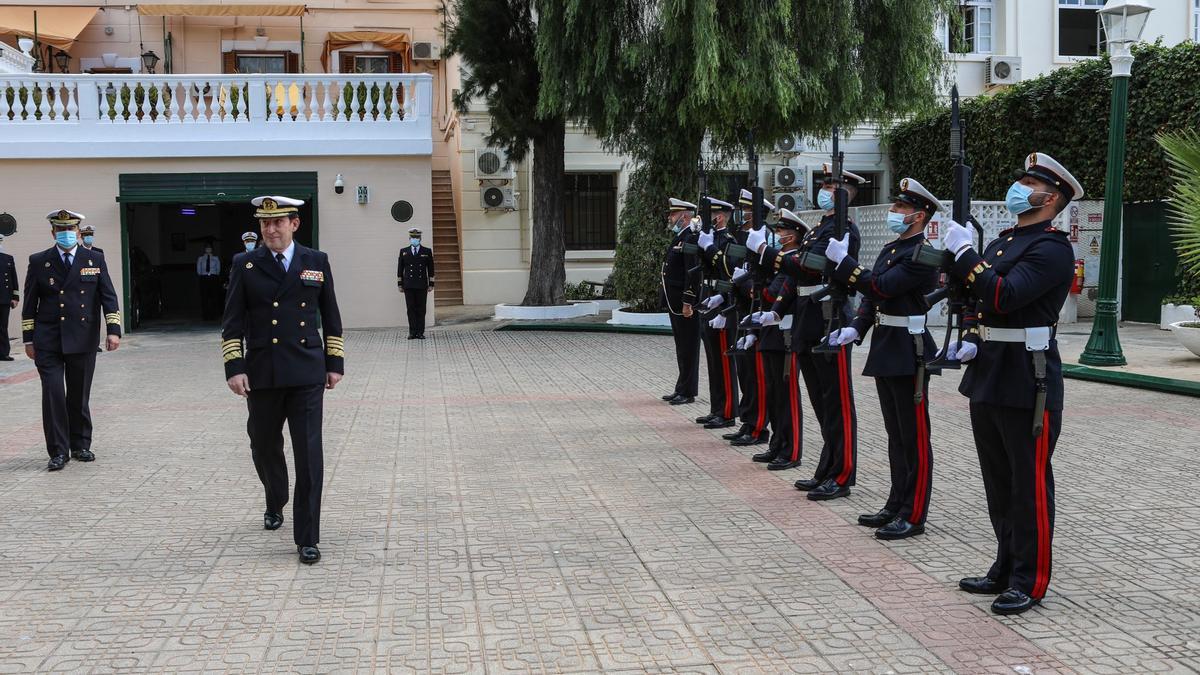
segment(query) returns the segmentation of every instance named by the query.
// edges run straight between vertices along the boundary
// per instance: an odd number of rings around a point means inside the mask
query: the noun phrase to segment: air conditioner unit
[[[989,56],[986,63],[985,85],[992,86],[1013,84],[1021,81],[1021,58],[1010,56]]]
[[[480,205],[485,211],[490,210],[500,210],[511,211],[516,210],[517,206],[516,192],[512,187],[502,186],[482,186],[480,193]]]
[[[776,144],[774,150],[776,154],[791,155],[799,154],[805,152],[803,140],[799,137],[794,136],[780,140]]]
[[[441,59],[441,46],[432,42],[413,42],[411,49],[412,61],[437,61]]]
[[[778,193],[774,197],[774,202],[777,208],[781,209],[785,208],[794,212],[801,210],[806,210],[808,203],[806,192],[801,191]]]
[[[515,176],[515,171],[504,151],[498,148],[487,148],[475,150],[475,177],[479,180],[512,180]]]
[[[786,166],[774,168],[772,175],[772,188],[777,191],[791,191],[800,186],[801,177],[795,168]]]

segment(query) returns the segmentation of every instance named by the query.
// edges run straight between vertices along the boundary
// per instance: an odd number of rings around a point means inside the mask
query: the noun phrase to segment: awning
[[[333,51],[366,42],[370,42],[380,46],[392,52],[396,52],[403,55],[406,73],[411,71],[410,57],[408,52],[409,40],[408,35],[403,33],[378,32],[374,31],[353,31],[349,32],[328,32],[321,60],[326,72],[330,72],[329,63],[329,57]]]
[[[179,4],[157,3],[155,4],[138,4],[137,8],[139,15],[170,16],[232,17],[241,16],[280,16],[291,17],[302,16],[306,10],[305,5],[283,4],[244,4],[240,3],[192,4]]]
[[[34,12],[37,11],[37,38],[40,42],[64,51],[69,50],[80,33],[93,19],[99,8],[96,7],[54,6],[0,6],[0,35],[15,35],[20,37],[34,38]]]

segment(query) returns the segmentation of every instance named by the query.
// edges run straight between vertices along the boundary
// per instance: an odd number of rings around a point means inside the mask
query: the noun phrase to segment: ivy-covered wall
[[[961,102],[961,112],[967,127],[968,159],[974,170],[973,199],[1001,200],[1013,179],[1013,170],[1021,168],[1030,151],[1046,152],[1064,164],[1083,185],[1087,198],[1100,199],[1104,194],[1111,88],[1108,59],[1090,60],[1011,87],[993,96],[981,96]],[[1169,48],[1156,44],[1137,47],[1129,88],[1124,195],[1125,201],[1162,200],[1169,195],[1172,179],[1164,152],[1154,138],[1160,132],[1200,128],[1200,44],[1186,43]],[[896,177],[913,176],[941,198],[951,197],[951,161],[948,154],[949,132],[949,107],[898,125],[884,136]]]

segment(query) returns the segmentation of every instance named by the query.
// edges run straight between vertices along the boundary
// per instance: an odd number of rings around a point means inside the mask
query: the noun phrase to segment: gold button
[[[60,295],[61,295],[65,294],[65,291],[60,290]],[[81,292],[82,294],[82,291]]]
[[[305,338],[301,338],[300,341],[301,344],[303,344],[307,341],[306,340]]]
[[[60,304],[60,308],[65,308],[65,304],[61,303]]]
[[[64,316],[60,316],[60,321],[65,321],[65,317]]]
[[[81,317],[81,321],[86,321],[86,318],[85,317]]]
[[[996,252],[996,256],[999,257],[1003,255],[1003,250],[999,250]]]
[[[273,344],[277,344],[279,342],[278,338],[272,338],[272,342]]]
[[[895,254],[896,253],[896,249],[894,247],[890,252],[891,254]]]
[[[303,327],[305,326],[305,322],[303,321],[301,321],[300,324],[301,327]]]
[[[83,304],[80,305],[81,309],[86,309],[86,306]]]
[[[273,302],[273,307],[278,307],[279,305],[279,303],[277,302]]]
[[[274,319],[272,319],[272,325],[277,325],[278,323],[278,321]]]
[[[302,302],[300,305],[301,309],[302,308],[306,307],[306,302]]]
[[[1015,238],[1013,236],[1009,236],[1007,239],[1007,241],[1011,241]]]

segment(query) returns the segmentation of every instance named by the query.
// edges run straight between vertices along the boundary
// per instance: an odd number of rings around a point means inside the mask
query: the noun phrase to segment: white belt
[[[923,334],[925,329],[926,321],[926,315],[903,316],[891,315],[877,312],[875,320],[875,326],[881,326],[903,328],[907,329],[910,334]]]
[[[981,339],[986,342],[1020,343],[1025,345],[1028,351],[1046,351],[1054,326],[1019,328],[1000,328],[981,325],[979,331]]]
[[[810,286],[798,286],[795,293],[799,296],[808,296],[824,288],[824,285],[814,285]]]

